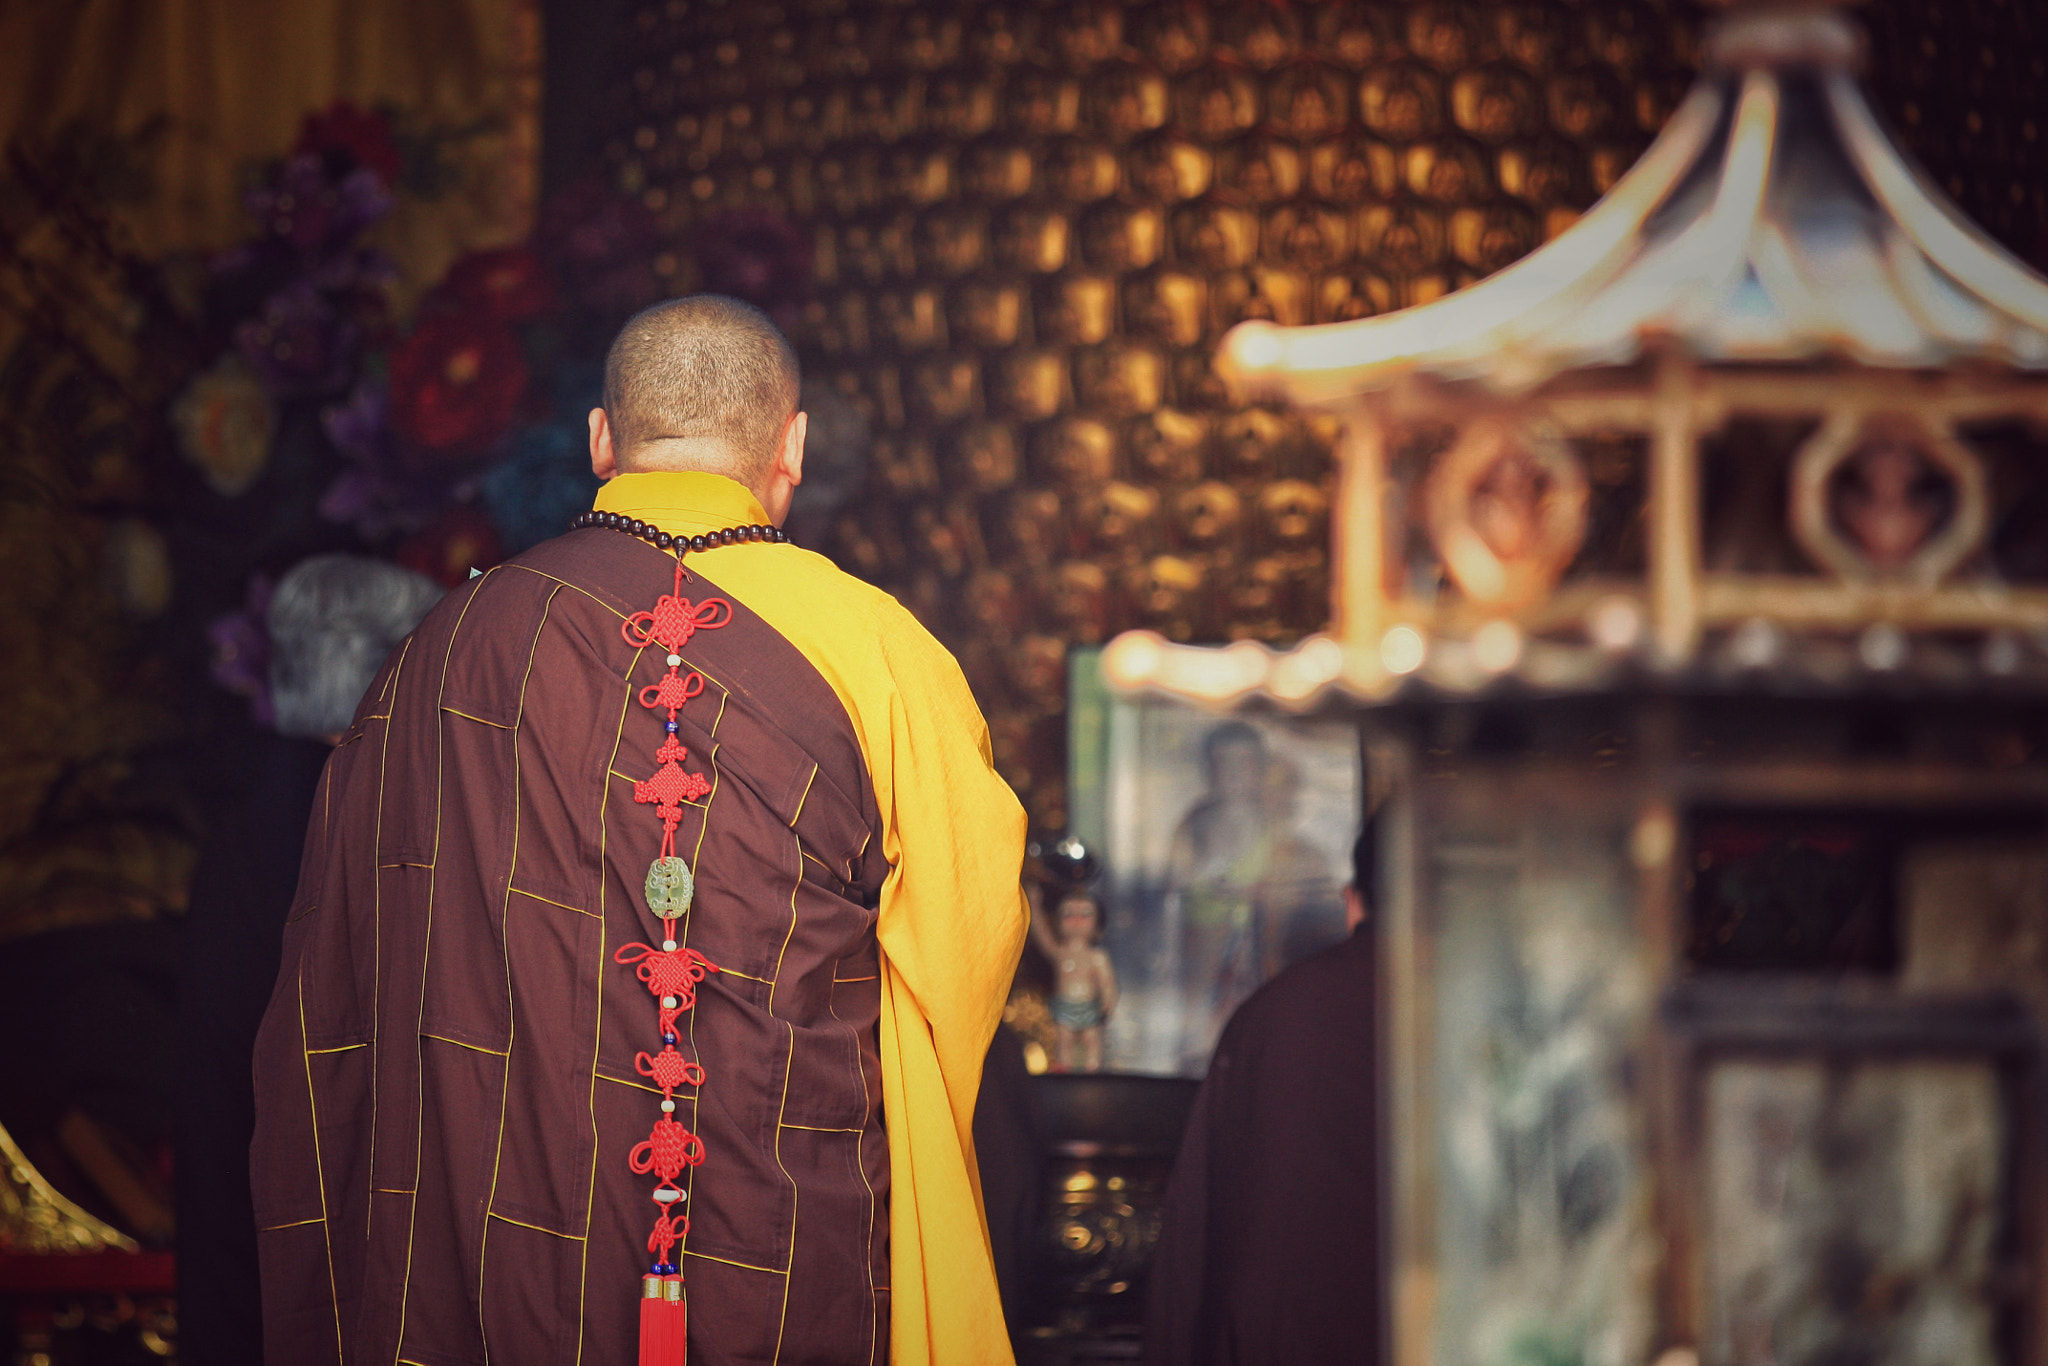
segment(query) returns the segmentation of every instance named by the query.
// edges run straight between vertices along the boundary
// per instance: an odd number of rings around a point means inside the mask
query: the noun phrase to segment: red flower
[[[362,110],[344,99],[329,106],[326,110],[304,116],[294,152],[324,157],[337,152],[378,176],[386,186],[394,185],[401,171],[401,155],[389,124],[382,115]]]
[[[449,302],[499,322],[514,324],[528,321],[555,308],[556,290],[539,256],[527,247],[508,247],[470,253],[450,268],[441,288]]]
[[[502,559],[502,544],[488,516],[474,507],[457,506],[447,511],[436,521],[401,544],[394,557],[399,564],[452,588],[469,579],[471,569],[489,569]]]
[[[406,440],[432,453],[453,458],[477,455],[489,447],[513,427],[528,381],[528,372],[518,339],[507,324],[466,314],[429,315],[391,355],[389,367],[392,427]]]

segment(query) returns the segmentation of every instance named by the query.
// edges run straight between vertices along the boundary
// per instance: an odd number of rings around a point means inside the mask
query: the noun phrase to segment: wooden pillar
[[[1384,498],[1385,494],[1384,429],[1378,417],[1359,407],[1347,414],[1344,434],[1338,445],[1339,465],[1336,502],[1332,518],[1333,626],[1337,639],[1351,654],[1376,660],[1380,637],[1386,627]]]
[[[1700,566],[1699,525],[1699,487],[1691,369],[1685,358],[1670,353],[1659,359],[1652,441],[1650,481],[1650,606],[1655,657],[1660,668],[1675,669],[1689,661],[1698,643],[1700,628],[1698,585]]]

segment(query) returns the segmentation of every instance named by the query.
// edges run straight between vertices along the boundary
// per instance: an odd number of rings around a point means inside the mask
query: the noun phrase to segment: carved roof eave
[[[1518,263],[1445,299],[1379,317],[1302,328],[1247,322],[1227,335],[1217,365],[1242,392],[1338,409],[1407,381],[1436,381],[1519,394],[1569,371],[1632,365],[1661,353],[1714,364],[1803,364],[1828,360],[1903,370],[1978,365],[2004,371],[2048,373],[2048,284],[1982,234],[1901,158],[1876,123],[1849,68],[1854,34],[1834,15],[1762,15],[1731,23],[1715,45],[1718,66],[1695,87],[1642,159],[1570,229]],[[1822,114],[1789,130],[1784,117],[1788,79],[1819,95]]]

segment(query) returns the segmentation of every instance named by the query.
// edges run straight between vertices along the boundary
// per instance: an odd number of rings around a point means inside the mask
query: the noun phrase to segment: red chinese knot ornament
[[[678,553],[674,591],[622,623],[622,638],[635,650],[658,647],[666,650],[667,674],[638,694],[641,706],[665,713],[663,740],[655,752],[656,772],[633,785],[634,802],[651,805],[664,828],[659,855],[647,874],[646,892],[649,909],[662,920],[667,932],[661,945],[628,944],[615,951],[614,962],[631,967],[656,1001],[660,1051],[636,1056],[636,1069],[661,1089],[661,1112],[649,1136],[627,1154],[631,1172],[656,1177],[651,1197],[659,1211],[646,1245],[654,1261],[642,1284],[639,1366],[684,1366],[686,1355],[686,1309],[678,1248],[688,1231],[689,1219],[679,1208],[687,1198],[683,1175],[705,1159],[702,1140],[675,1117],[677,1089],[702,1085],[706,1072],[679,1050],[681,1016],[695,1006],[697,985],[718,968],[701,954],[677,942],[675,924],[688,912],[694,893],[694,873],[674,848],[685,805],[709,794],[713,785],[703,774],[683,769],[689,751],[678,739],[680,709],[704,690],[704,679],[694,670],[684,673],[680,651],[699,630],[720,628],[732,620],[732,605],[717,597],[694,603],[681,595],[685,573]]]

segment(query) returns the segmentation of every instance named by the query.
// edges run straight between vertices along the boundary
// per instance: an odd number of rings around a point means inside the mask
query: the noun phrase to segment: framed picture
[[[1070,805],[1072,833],[1099,856],[1103,941],[1118,978],[1118,1001],[1104,1028],[1104,1070],[1196,1077],[1203,1075],[1220,1030],[1238,1004],[1279,969],[1346,936],[1343,895],[1364,801],[1359,730],[1352,720],[1220,715],[1164,700],[1119,698],[1107,691],[1097,650],[1076,650],[1070,658]]]

